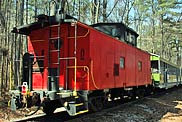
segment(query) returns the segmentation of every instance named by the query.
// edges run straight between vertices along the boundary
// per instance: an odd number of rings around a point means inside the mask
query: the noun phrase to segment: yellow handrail
[[[86,34],[82,36],[77,36],[77,38],[82,38],[86,37],[89,33],[91,31],[88,30]],[[68,37],[69,39],[74,38],[76,37],[74,36],[72,37]]]
[[[89,88],[89,77],[90,71],[88,66],[76,66],[76,68],[84,68],[84,70],[87,69],[88,79],[87,78],[88,82],[88,90]],[[74,68],[75,70],[75,66],[69,66],[66,68]]]
[[[100,88],[96,85],[93,74],[93,59],[91,62],[91,75],[93,84],[96,89],[98,89]]]
[[[91,61],[91,72],[90,71],[88,67],[89,66],[77,66],[77,68],[87,68],[88,70],[88,78],[89,78],[89,74],[92,74],[91,75],[92,81],[95,88],[98,89],[100,88],[96,85],[93,74],[93,61]],[[74,68],[74,66],[70,66],[67,68]],[[89,79],[87,80],[89,81]],[[89,72],[90,72],[90,73],[89,73]]]

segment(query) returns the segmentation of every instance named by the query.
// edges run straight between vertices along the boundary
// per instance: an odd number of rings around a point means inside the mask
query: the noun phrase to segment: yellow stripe
[[[67,94],[72,94],[72,92],[68,92],[64,93],[57,93],[58,95]]]
[[[77,96],[75,96],[75,98],[80,98]]]
[[[75,115],[82,114],[88,112],[88,110],[84,110],[82,111],[81,111],[75,114]]]
[[[81,104],[75,104],[76,107],[79,106],[83,105],[83,103],[79,103]]]
[[[77,38],[82,38],[86,37],[89,33],[89,29],[86,34],[82,36],[77,36]],[[76,37],[74,36],[72,37],[68,37],[69,39],[74,38]]]

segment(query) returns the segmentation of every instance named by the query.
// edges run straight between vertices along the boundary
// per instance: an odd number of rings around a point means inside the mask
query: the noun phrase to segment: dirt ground
[[[173,92],[168,92],[163,95],[160,95],[160,97],[153,97],[145,98],[139,101],[132,104],[128,104],[115,107],[110,109],[106,109],[100,112],[83,115],[75,119],[69,121],[72,122],[154,122],[158,121],[165,122],[182,122],[182,88],[178,88],[178,89],[171,91]],[[15,119],[24,117],[24,114],[30,112],[27,110],[19,110],[15,112],[11,111],[9,107],[7,107],[7,105],[1,98],[0,100],[0,122],[6,122],[15,120]]]
[[[9,108],[11,107],[8,107],[8,100],[4,100],[3,98],[0,98],[0,122],[7,122],[12,121],[25,117],[25,115],[30,113],[36,109],[37,108],[25,109],[18,109],[17,111],[13,111]],[[36,114],[43,113],[41,110],[36,113]]]
[[[17,112],[15,112],[11,111],[7,104],[7,100],[5,100],[2,98],[0,98],[0,122],[3,122],[10,121],[11,118],[15,118],[22,117],[20,116],[22,115]]]

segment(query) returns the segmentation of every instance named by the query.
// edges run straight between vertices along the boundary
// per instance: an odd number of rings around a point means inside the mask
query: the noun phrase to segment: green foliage
[[[139,41],[141,44],[140,43],[140,48],[142,48],[150,52],[154,52],[162,56],[163,57],[173,61],[178,62],[175,60],[179,59],[179,55],[176,54],[182,54],[177,48],[180,48],[180,45],[175,45],[175,46],[170,44],[171,41],[180,40],[182,40],[182,29],[181,31],[182,25],[182,5],[179,0],[135,0],[135,4],[134,5],[135,11],[137,11],[135,17],[137,21],[140,25],[141,26],[139,30],[137,28],[137,26],[134,26],[138,31],[140,36],[141,36]]]

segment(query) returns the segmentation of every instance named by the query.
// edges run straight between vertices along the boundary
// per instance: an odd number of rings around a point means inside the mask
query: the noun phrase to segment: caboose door
[[[88,44],[88,40],[89,40],[87,35],[89,31],[86,29],[79,26],[74,23],[75,24],[67,25],[67,36],[65,36],[64,45],[64,55],[65,61],[64,59],[65,65],[64,79],[65,83],[65,89],[74,90],[88,89],[88,71],[89,71],[87,66],[89,61],[88,51],[87,49],[89,48]]]
[[[75,46],[74,39],[72,38],[68,38],[67,43],[67,49],[66,49],[67,51],[65,63],[65,89],[72,90],[74,89],[75,71],[75,57],[74,50],[75,52],[74,44]]]
[[[64,38],[63,41],[63,55],[61,55],[60,60],[60,64],[61,64],[60,66],[62,70],[59,72],[61,73],[60,80],[60,85],[63,85],[63,88],[66,90],[73,90],[74,86],[73,87],[74,80],[75,76],[74,78],[75,72],[74,74],[75,60],[75,52],[74,54],[75,48],[75,38],[74,34],[75,28],[74,26],[70,26],[69,24],[65,24],[64,27],[65,27],[63,31],[63,29],[61,30],[65,33],[61,33]]]

